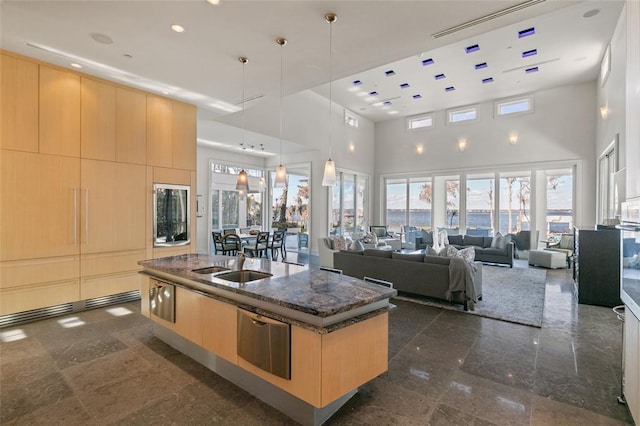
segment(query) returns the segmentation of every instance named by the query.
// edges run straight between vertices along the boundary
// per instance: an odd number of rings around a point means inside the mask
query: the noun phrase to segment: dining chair
[[[257,255],[257,257],[261,257],[263,253],[267,258],[267,250],[269,242],[269,232],[259,232],[255,238],[254,242],[245,245],[243,251],[250,254],[254,257]]]
[[[221,232],[212,231],[212,237],[214,245],[214,254],[218,254],[219,250],[221,252],[225,251],[223,249],[223,244],[222,242],[223,236]]]
[[[235,256],[242,251],[242,242],[240,238],[237,234],[227,234],[222,237],[222,250],[223,250],[222,254],[227,255]]]
[[[279,250],[284,260],[286,257],[285,238],[286,234],[286,230],[275,230],[273,234],[271,241],[268,243],[267,247],[271,249],[271,259],[277,259],[277,254],[278,250]]]

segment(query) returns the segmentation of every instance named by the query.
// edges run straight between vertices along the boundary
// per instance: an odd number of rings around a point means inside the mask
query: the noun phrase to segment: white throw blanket
[[[454,292],[461,292],[466,296],[467,305],[469,310],[474,310],[475,308],[476,297],[473,274],[476,266],[465,261],[461,258],[455,257],[451,257],[449,267],[449,288],[445,294],[447,301],[452,301]]]

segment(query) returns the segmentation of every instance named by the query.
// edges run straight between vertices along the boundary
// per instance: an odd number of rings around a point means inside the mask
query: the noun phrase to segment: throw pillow
[[[438,252],[432,247],[428,246],[426,250],[426,255],[434,256],[438,256]]]
[[[346,241],[344,237],[342,236],[337,236],[339,237],[335,237],[333,244],[333,249],[336,250],[342,250],[346,249]]]
[[[448,257],[453,257],[457,255],[458,250],[453,246],[450,245],[445,248],[445,256]]]
[[[348,250],[354,252],[362,252],[364,251],[364,247],[361,241],[359,240],[355,240],[349,245]]]
[[[334,248],[334,241],[335,237],[331,236],[327,238],[327,244],[329,248],[333,250]]]
[[[499,232],[492,238],[491,248],[496,248],[500,249],[504,248],[503,245],[503,240],[504,238],[500,232]]]
[[[463,244],[463,236],[461,235],[450,235],[448,236],[449,244],[452,244],[462,246]]]
[[[473,263],[475,259],[475,248],[472,246],[465,248],[457,251],[456,256],[461,258],[467,262],[468,263]]]

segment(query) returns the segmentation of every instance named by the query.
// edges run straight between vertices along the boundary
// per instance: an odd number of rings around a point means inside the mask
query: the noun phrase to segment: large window
[[[386,224],[389,230],[395,232],[400,232],[402,225],[406,224],[408,219],[407,216],[408,211],[407,208],[407,193],[407,179],[388,179],[386,182]]]
[[[310,208],[309,204],[310,198],[308,172],[301,170],[295,170],[291,167],[287,171],[287,184],[285,188],[274,188],[272,192],[272,228],[293,228],[308,229]],[[271,172],[271,181],[275,180],[275,172]]]
[[[410,225],[427,230],[431,228],[431,216],[432,194],[432,183],[430,179],[420,178],[422,179],[409,179],[409,214],[408,221],[403,222]]]
[[[329,230],[332,235],[339,235],[350,236],[355,233],[358,234],[367,230],[368,216],[368,202],[367,198],[368,190],[368,179],[366,176],[338,171],[336,184],[330,188],[330,201],[331,201]]]
[[[546,191],[547,209],[546,213],[547,233],[547,237],[572,232],[573,226],[573,174],[571,169],[566,170],[552,170],[546,171]]]
[[[466,234],[488,236],[493,235],[495,196],[494,198],[495,184],[494,173],[488,174],[476,174],[467,176],[466,203]]]
[[[445,227],[452,231],[459,229],[460,221],[460,184],[459,179],[447,179],[445,182],[446,209],[445,213],[446,220]]]
[[[530,172],[518,172],[514,173],[500,173],[500,205],[499,230],[503,235],[509,233],[515,233],[524,230],[530,230],[530,194],[531,190],[530,181]]]

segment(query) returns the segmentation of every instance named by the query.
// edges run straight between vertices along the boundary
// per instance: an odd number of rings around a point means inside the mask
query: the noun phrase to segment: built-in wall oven
[[[635,312],[636,316],[640,316],[640,199],[622,203],[621,222],[617,227],[621,230],[622,236],[622,266],[621,297],[622,301],[631,309]]]

